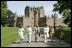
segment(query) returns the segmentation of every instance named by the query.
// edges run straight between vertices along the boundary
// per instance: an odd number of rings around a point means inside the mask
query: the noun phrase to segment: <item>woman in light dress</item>
[[[53,42],[54,35],[55,31],[54,33],[54,28],[52,26],[50,31],[51,41]]]
[[[21,44],[24,38],[23,31],[24,33],[24,27],[23,29],[22,25],[19,26],[19,31],[18,31],[20,38],[20,42]]]
[[[47,41],[48,36],[49,38],[49,27],[46,25],[45,24],[44,31],[44,41],[46,44]]]
[[[29,24],[27,27],[28,39],[29,44],[31,41],[32,29]]]

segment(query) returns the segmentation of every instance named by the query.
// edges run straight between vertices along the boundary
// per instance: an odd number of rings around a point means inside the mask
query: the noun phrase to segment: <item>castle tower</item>
[[[54,25],[57,26],[58,26],[58,16],[55,12],[54,17]]]
[[[44,17],[44,9],[42,5],[40,8],[40,17]]]
[[[25,11],[25,17],[26,19],[24,20],[29,19],[26,21],[29,21],[29,25],[34,26],[37,24],[39,25],[39,23],[40,17],[44,17],[44,10],[43,6],[41,7],[32,7],[26,6]],[[26,23],[25,24],[26,26]]]
[[[34,26],[34,9],[32,7],[26,6],[25,11],[25,16],[24,20],[26,20],[30,23],[29,24],[27,23],[29,25]],[[26,24],[25,22],[24,24]],[[27,20],[27,19],[28,19],[29,20]]]
[[[32,7],[30,7],[29,12],[30,21],[32,28],[34,25],[34,11]]]
[[[51,17],[54,18],[54,15],[52,13]]]
[[[56,18],[58,18],[58,14],[55,13],[54,16]]]
[[[25,17],[29,17],[29,16],[30,12],[29,14],[30,8],[29,6],[26,6],[25,11]]]
[[[15,20],[14,25],[15,28],[16,26],[18,16],[16,12],[15,13],[14,22]]]

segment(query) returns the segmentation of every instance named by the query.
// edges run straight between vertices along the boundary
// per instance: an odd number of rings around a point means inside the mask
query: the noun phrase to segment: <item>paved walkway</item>
[[[26,34],[25,36],[24,40],[25,39],[22,43],[23,44],[19,44],[19,40],[15,42],[12,42],[14,43],[10,46],[8,47],[71,47],[71,45],[63,41],[62,42],[61,44],[58,39],[54,38],[54,42],[51,42],[51,40],[49,38],[47,43],[44,43],[44,38],[42,34],[41,35],[39,38],[39,42],[37,44],[35,41],[35,37],[33,32],[32,37],[32,42],[30,43],[28,43],[28,38]]]

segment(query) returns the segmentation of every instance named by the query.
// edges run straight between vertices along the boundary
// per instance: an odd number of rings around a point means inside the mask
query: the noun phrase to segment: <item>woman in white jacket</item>
[[[30,44],[31,41],[32,29],[30,26],[31,25],[28,25],[27,30],[28,36],[28,40]]]
[[[44,28],[44,40],[45,44],[47,41],[47,37],[49,37],[49,27],[46,25]]]
[[[24,38],[23,31],[24,33],[24,27],[23,29],[22,25],[19,26],[19,31],[18,31],[20,38],[20,43],[22,43],[22,41]]]

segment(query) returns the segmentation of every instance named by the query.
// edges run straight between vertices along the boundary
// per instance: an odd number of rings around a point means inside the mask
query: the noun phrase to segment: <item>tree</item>
[[[7,15],[7,2],[5,1],[1,1],[1,24],[6,24],[2,21],[4,21]]]
[[[9,18],[13,19],[14,15],[14,14],[11,10],[7,10],[7,18]]]
[[[71,25],[71,1],[58,1],[56,2],[58,3],[54,4],[54,8],[53,11],[57,11],[61,14],[62,14],[64,18],[64,22],[69,25]]]
[[[65,24],[69,24],[67,25],[71,26],[71,12],[68,12],[66,8],[64,11],[64,14],[63,15]]]
[[[2,25],[11,24],[11,26],[14,22],[14,15],[15,15],[12,11],[7,9],[7,1],[1,1],[1,23]]]
[[[6,21],[7,19],[7,24],[12,25],[13,25],[14,21],[14,17],[15,15],[11,10],[7,10],[7,16]]]

